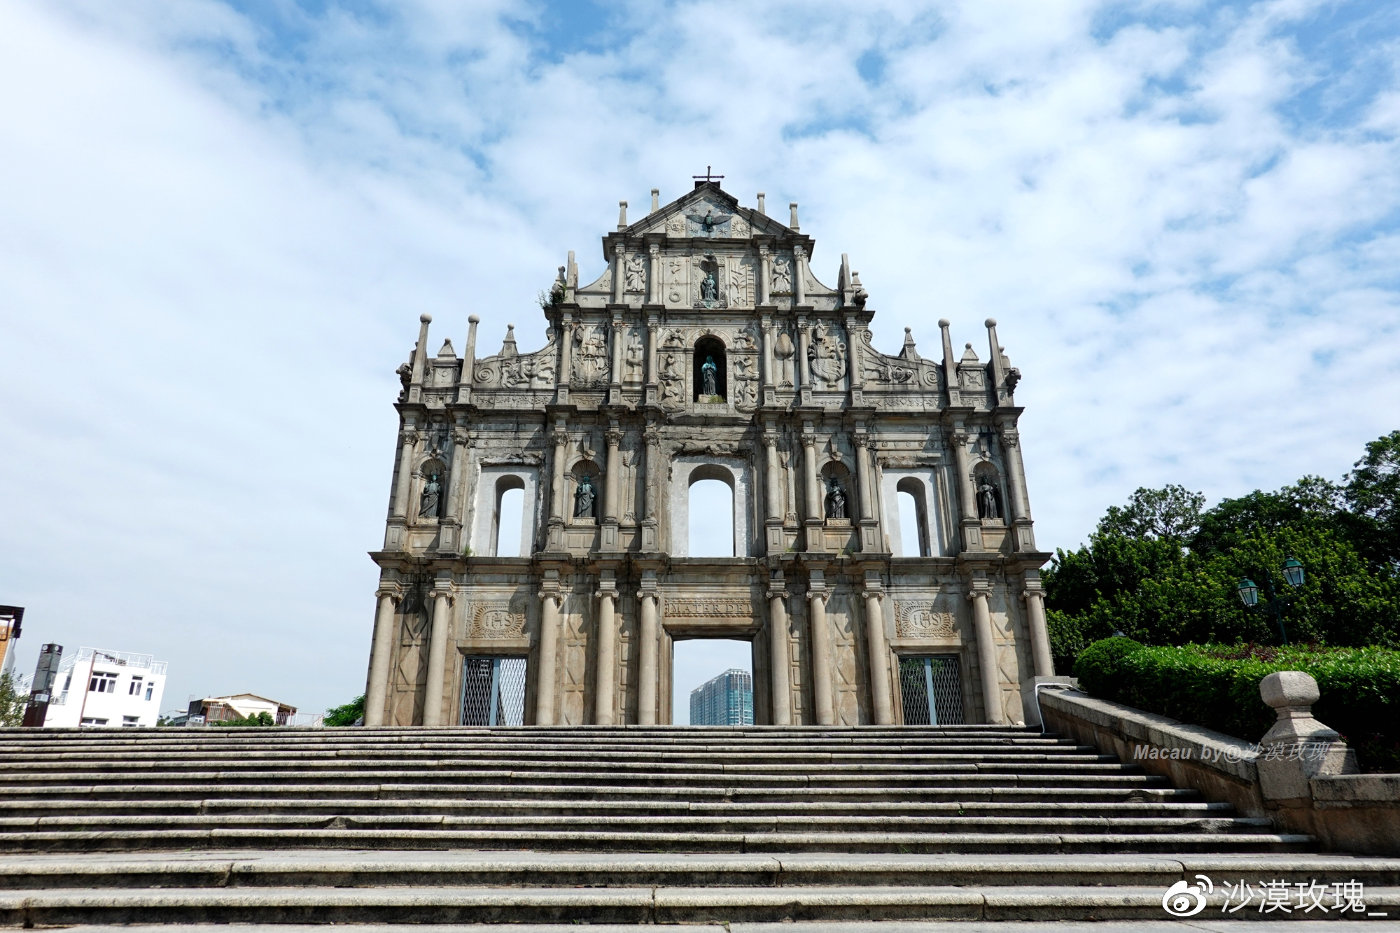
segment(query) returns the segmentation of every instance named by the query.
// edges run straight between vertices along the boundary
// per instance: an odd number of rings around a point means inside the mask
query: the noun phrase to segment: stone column
[[[659,431],[654,425],[645,429],[644,438],[646,443],[644,489],[644,515],[642,525],[642,550],[646,552],[656,552],[659,548],[659,518],[657,501],[662,470]]]
[[[567,431],[557,427],[551,436],[553,443],[553,471],[548,519],[549,531],[549,549],[561,549],[564,545],[563,528],[566,514],[565,491],[566,452],[569,439]]]
[[[794,261],[794,267],[793,271],[794,277],[793,285],[794,305],[805,305],[805,274],[807,266],[807,258],[805,248],[799,245],[793,247]]]
[[[798,386],[803,389],[810,390],[810,379],[808,355],[808,350],[810,342],[810,335],[807,328],[807,318],[803,315],[799,315],[796,319],[798,342],[796,366]]]
[[[624,267],[624,245],[621,241],[614,244],[611,264],[612,276],[612,293],[611,300],[613,304],[619,304],[623,302],[625,272]]]
[[[831,635],[826,615],[826,602],[829,595],[823,585],[819,588],[809,589],[809,612],[811,632],[812,684],[817,725],[833,725],[835,721],[832,679],[832,660]]]
[[[615,683],[616,633],[615,612],[616,589],[611,581],[606,581],[595,594],[598,598],[596,670],[595,725],[613,725],[615,721]]]
[[[396,624],[396,608],[401,596],[401,589],[396,585],[382,586],[376,593],[378,603],[375,617],[372,647],[364,711],[364,724],[367,728],[385,725],[388,693]]]
[[[1037,578],[1034,586],[1027,580],[1027,587],[1021,592],[1027,608],[1027,624],[1030,634],[1035,676],[1054,676],[1054,666],[1050,646],[1044,604],[1044,592],[1040,585],[1038,571],[1030,571],[1027,575],[1033,575]]]
[[[814,433],[804,430],[802,441],[804,449],[805,494],[805,520],[820,523],[825,519],[822,507],[817,465],[816,438]]]
[[[1022,457],[1020,452],[1018,431],[1008,425],[1002,425],[999,431],[1011,500],[1012,518],[1018,521],[1027,521],[1031,519]]]
[[[894,722],[891,677],[882,605],[883,591],[867,586],[865,593],[865,617],[872,696],[872,708],[877,725],[888,725]]]
[[[859,519],[865,521],[874,517],[874,500],[870,469],[868,459],[869,454],[868,449],[869,436],[865,430],[858,430],[853,439],[853,445],[857,471],[857,481],[859,488]]]
[[[615,524],[619,520],[620,512],[619,476],[620,472],[620,454],[619,450],[622,434],[614,422],[605,435],[607,445],[605,486],[604,521]]]
[[[938,323],[940,328],[943,353],[943,368],[949,407],[959,407],[962,403],[957,371],[957,361],[953,354],[950,332],[950,322],[946,319],[940,319]]]
[[[572,347],[576,324],[571,320],[564,320],[561,315],[560,334],[560,359],[556,382],[556,397],[560,403],[565,403],[568,399],[569,388],[572,380]]]
[[[957,480],[959,504],[959,523],[962,530],[961,544],[962,550],[981,550],[982,546],[981,530],[976,501],[976,493],[973,482],[971,461],[967,448],[970,437],[960,425],[955,428],[951,438],[955,454],[954,467],[957,473]]]
[[[653,315],[648,314],[646,318],[647,334],[647,344],[645,364],[646,368],[645,383],[649,389],[654,389],[658,382],[657,357],[658,329],[659,323]],[[648,402],[655,401],[649,397]]]
[[[411,492],[411,479],[413,471],[413,462],[418,439],[417,430],[406,424],[400,431],[400,457],[397,484],[391,505],[391,518],[406,519],[409,499]]]
[[[780,579],[771,583],[768,593],[769,601],[770,671],[771,677],[773,725],[792,725],[790,673],[790,646],[788,617],[786,609],[786,587]]]
[[[622,380],[623,372],[622,354],[624,341],[623,334],[624,325],[621,319],[616,317],[611,323],[611,337],[610,354],[611,360],[610,385],[614,388],[619,388]]]
[[[657,698],[659,682],[658,596],[654,589],[642,588],[638,593],[640,604],[639,658],[638,673],[638,723],[642,725],[654,725],[656,721]]]
[[[660,245],[652,242],[648,247],[648,262],[647,304],[661,304],[660,267]]]
[[[542,601],[542,608],[538,647],[538,669],[536,681],[536,696],[535,725],[546,726],[554,724],[555,686],[557,671],[557,640],[560,623],[561,594],[555,589],[541,589],[538,595]]]
[[[863,330],[854,314],[846,314],[845,319],[845,330],[847,350],[849,391],[851,404],[855,406],[863,405],[863,395],[864,375],[863,358],[859,331]]]
[[[1005,724],[1005,717],[1001,699],[1000,679],[996,659],[996,649],[988,604],[988,592],[975,588],[968,596],[973,605],[974,625],[980,676],[982,683],[983,702],[988,723]]]
[[[443,703],[446,684],[446,670],[449,635],[451,627],[451,608],[453,600],[449,586],[440,580],[432,592],[434,603],[426,679],[423,721],[424,727],[439,727],[443,725]]]
[[[451,448],[449,452],[449,480],[446,507],[442,514],[439,552],[456,554],[462,553],[463,543],[460,539],[462,530],[465,526],[463,500],[470,456],[470,434],[463,428],[454,428],[451,437]]]
[[[762,436],[765,449],[766,464],[765,475],[765,515],[767,520],[781,523],[783,514],[782,491],[780,481],[780,469],[777,448],[777,434],[772,431],[765,431]]]
[[[758,289],[758,305],[763,306],[770,304],[770,295],[772,256],[771,249],[765,245],[760,245],[759,250],[760,263]]]

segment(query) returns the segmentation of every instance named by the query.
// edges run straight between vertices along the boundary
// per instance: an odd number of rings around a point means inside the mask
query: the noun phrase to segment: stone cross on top
[[[722,175],[714,175],[712,172],[712,166],[707,165],[707,170],[704,176],[696,175],[692,177],[695,182],[695,186],[698,187],[702,184],[709,183],[713,183],[726,177]]]

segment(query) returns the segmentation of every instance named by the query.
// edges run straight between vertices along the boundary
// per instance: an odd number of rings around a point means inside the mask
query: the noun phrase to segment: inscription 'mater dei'
[[[495,353],[477,353],[478,317],[470,317],[461,356],[448,338],[433,352],[425,314],[409,361],[400,366],[399,426],[384,546],[371,554],[380,571],[367,689],[366,725],[668,724],[673,644],[683,638],[726,637],[752,642],[756,723],[825,725],[949,721],[1006,723],[1023,720],[1032,677],[1052,674],[1036,546],[1018,436],[1015,370],[988,318],[984,358],[968,343],[955,352],[950,322],[939,321],[941,344],[932,358],[922,357],[909,330],[894,354],[873,347],[873,299],[843,253],[828,286],[813,271],[815,241],[800,229],[796,203],[783,223],[768,214],[763,195],[749,208],[707,176],[681,197],[630,222],[624,201],[616,229],[604,234],[596,277],[584,282],[572,252],[542,296],[543,344],[522,352],[512,325]],[[719,555],[688,555],[691,487],[715,479],[730,489],[732,545]],[[937,669],[941,701],[935,710],[925,687]]]

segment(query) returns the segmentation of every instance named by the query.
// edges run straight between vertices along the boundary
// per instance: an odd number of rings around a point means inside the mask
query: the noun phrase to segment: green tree
[[[1369,547],[1370,555],[1377,563],[1394,567],[1400,564],[1400,429],[1367,444],[1366,454],[1354,464],[1354,469],[1348,474],[1344,496],[1353,513],[1368,523]]]
[[[352,726],[362,722],[364,714],[365,695],[361,695],[349,703],[326,710],[324,718],[324,725],[329,727]]]
[[[23,691],[20,684],[15,680],[10,672],[0,673],[0,727],[12,727],[22,725],[24,712],[28,702],[28,693]]]
[[[1133,493],[1126,507],[1110,507],[1098,526],[1099,535],[1114,535],[1140,539],[1152,538],[1185,543],[1197,530],[1205,500],[1204,495],[1177,485],[1169,485],[1158,489],[1139,488]]]

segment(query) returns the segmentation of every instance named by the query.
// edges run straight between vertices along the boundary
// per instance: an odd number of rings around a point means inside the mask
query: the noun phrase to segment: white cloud
[[[468,313],[480,313],[482,356],[516,323],[523,350],[543,342],[534,297],[573,248],[587,277],[602,268],[597,243],[624,198],[638,216],[654,184],[669,201],[709,162],[746,204],[762,189],[775,217],[796,199],[824,282],[847,251],[873,296],[877,347],[896,350],[909,326],[924,356],[939,356],[938,317],[985,359],[987,315],[1022,373],[1025,451],[1041,545],[1070,547],[1136,486],[1179,482],[1215,497],[1282,485],[1307,472],[1338,478],[1373,437],[1392,429],[1400,382],[1397,360],[1397,86],[1393,67],[1371,69],[1372,90],[1348,63],[1383,61],[1396,36],[1331,26],[1326,4],[913,3],[760,5],[721,2],[622,5],[608,14],[621,37],[543,45],[554,9],[544,4],[414,2],[312,14],[285,2],[257,21],[223,3],[13,3],[0,12],[1,130],[0,427],[12,453],[0,467],[0,558],[13,574],[5,600],[30,606],[26,664],[44,639],[167,653],[174,664],[169,706],[189,692],[253,689],[319,709],[359,692],[372,614],[373,567],[363,553],[379,542],[392,458],[394,375],[424,310],[434,314],[432,350],[448,335],[463,350]],[[1343,84],[1354,111],[1291,105]],[[1324,54],[1295,36],[1334,27]],[[865,54],[882,63],[874,83],[860,76]]]

